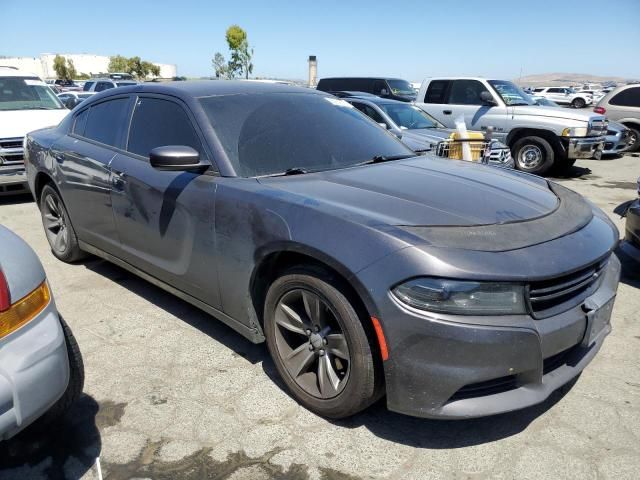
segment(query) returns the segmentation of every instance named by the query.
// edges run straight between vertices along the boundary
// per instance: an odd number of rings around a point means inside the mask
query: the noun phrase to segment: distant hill
[[[586,74],[570,73],[546,73],[544,74],[528,75],[514,81],[520,85],[525,86],[553,86],[576,85],[587,83],[593,83],[614,82],[620,84],[625,84],[635,79],[619,77],[609,77]]]

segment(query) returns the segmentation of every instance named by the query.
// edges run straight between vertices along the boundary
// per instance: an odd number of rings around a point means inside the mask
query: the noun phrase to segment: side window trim
[[[126,152],[123,148],[124,133],[124,129],[120,129],[117,142],[119,146],[109,145],[76,133],[74,130],[78,116],[82,113],[87,112],[89,116],[93,107],[112,100],[124,98],[128,99],[128,103],[126,107],[126,118],[130,119],[132,111],[131,105],[132,101],[132,95],[126,94],[121,94],[119,95],[110,96],[100,101],[93,103],[75,114],[72,127],[69,136],[80,139],[89,143],[118,152]]]
[[[148,98],[152,98],[171,102],[177,105],[184,111],[188,118],[191,126],[199,140],[206,157],[201,159],[207,162],[211,165],[211,169],[218,175],[219,169],[213,158],[214,158],[202,132],[191,110],[181,99],[169,95],[153,93],[132,94],[133,99],[131,103],[126,134],[126,138],[124,144],[124,151],[129,156],[146,162],[150,161],[147,157],[128,151],[132,123],[135,110],[138,104],[138,99]]]

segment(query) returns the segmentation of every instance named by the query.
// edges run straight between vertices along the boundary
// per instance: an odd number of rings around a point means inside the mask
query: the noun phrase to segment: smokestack
[[[308,85],[310,87],[315,87],[317,83],[317,61],[315,55],[310,55],[308,60],[309,66],[309,72]]]

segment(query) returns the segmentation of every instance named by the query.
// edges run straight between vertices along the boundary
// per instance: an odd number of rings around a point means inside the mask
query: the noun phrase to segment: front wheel
[[[370,342],[357,311],[330,274],[320,269],[309,267],[298,267],[287,272],[276,280],[269,288],[266,299],[264,313],[266,341],[271,355],[280,375],[295,398],[308,409],[322,416],[338,419],[352,415],[364,409],[377,399],[379,376],[374,360]]]
[[[554,150],[548,141],[541,137],[533,136],[518,139],[513,145],[512,152],[516,165],[517,169],[529,173],[541,175],[547,172],[554,164]]]
[[[626,149],[623,151],[628,152],[636,152],[640,150],[640,128],[626,127],[630,129],[630,133]]]

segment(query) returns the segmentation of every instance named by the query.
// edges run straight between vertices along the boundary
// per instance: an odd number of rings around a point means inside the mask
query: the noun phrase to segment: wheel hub
[[[312,346],[314,351],[317,351],[323,348],[325,344],[325,338],[319,333],[312,333],[309,338],[309,342],[311,346]]]

